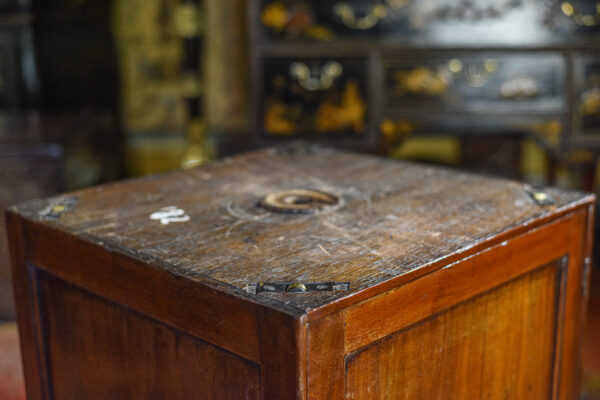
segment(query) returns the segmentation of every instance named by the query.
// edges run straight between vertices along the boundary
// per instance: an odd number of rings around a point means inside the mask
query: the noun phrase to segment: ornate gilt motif
[[[294,62],[290,67],[290,75],[297,80],[300,85],[305,89],[310,91],[323,90],[329,89],[337,78],[341,76],[343,72],[343,68],[339,62],[331,61],[323,65],[316,74],[312,73],[310,68],[306,63],[300,62]]]
[[[265,131],[272,135],[292,135],[298,133],[298,128],[295,122],[301,112],[299,108],[294,106],[290,106],[276,101],[270,101],[266,106],[264,116],[264,120],[263,122]]]
[[[297,61],[287,66],[276,67],[267,82],[268,91],[263,114],[263,128],[268,135],[283,135],[331,133],[350,133],[362,134],[366,129],[366,120],[367,104],[361,94],[361,89],[358,79],[354,77],[362,71],[362,67],[357,70],[353,64],[343,65],[337,61],[329,61],[324,63]]]
[[[303,36],[318,40],[327,40],[332,38],[333,34],[331,30],[315,23],[315,16],[312,10],[299,3],[291,6],[287,6],[281,1],[273,1],[268,4],[262,9],[261,16],[261,23],[273,32],[277,34],[285,34],[291,36]]]
[[[401,97],[407,95],[415,95],[433,97],[437,97],[442,95],[447,92],[451,84],[457,80],[462,80],[472,87],[483,87],[499,69],[499,62],[494,59],[488,59],[480,61],[463,61],[457,58],[449,60],[447,64],[434,67],[419,66],[412,69],[397,69],[393,74],[395,85],[392,90],[392,95],[396,97]]]
[[[594,163],[597,159],[596,155],[592,152],[587,150],[577,150],[573,151],[566,152],[563,156],[564,160],[568,163],[577,164],[587,164]]]
[[[129,0],[114,2],[113,28],[119,56],[121,83],[122,118],[127,132],[135,133],[140,131],[163,130],[183,130],[186,124],[187,113],[183,92],[186,85],[182,85],[180,67],[183,55],[179,31],[184,28],[187,33],[192,30],[189,25],[188,11],[178,15],[182,18],[186,15],[186,26],[177,23],[177,2],[170,0]]]
[[[413,121],[402,119],[395,121],[391,119],[384,119],[380,124],[380,131],[382,139],[384,145],[387,146],[393,145],[402,140],[410,136],[417,128],[417,124]]]
[[[584,92],[581,97],[581,114],[585,116],[597,115],[600,116],[600,87],[594,87]]]
[[[349,80],[346,84],[342,96],[341,104],[337,104],[327,101],[321,104],[316,113],[316,118],[315,125],[318,132],[326,132],[341,131],[346,129],[350,129],[357,133],[363,132],[365,126],[366,102],[361,98],[359,87],[357,82],[353,80]]]
[[[184,168],[192,168],[207,163],[211,158],[210,152],[208,151],[205,137],[206,131],[206,126],[205,121],[201,118],[197,118],[189,121],[188,132],[188,147],[180,165]]]
[[[373,4],[364,16],[358,17],[356,11],[352,5],[347,3],[337,3],[334,7],[334,11],[340,18],[346,27],[353,29],[365,30],[373,28],[379,21],[386,17],[388,13],[388,8],[383,4]]]

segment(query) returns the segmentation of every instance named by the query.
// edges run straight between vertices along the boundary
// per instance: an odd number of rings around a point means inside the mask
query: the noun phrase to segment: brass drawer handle
[[[295,62],[290,65],[289,71],[291,76],[305,89],[309,91],[327,90],[332,86],[334,82],[343,72],[343,68],[341,64],[332,60],[323,65],[320,69],[316,70],[315,68],[311,69],[306,63],[300,62]]]
[[[590,27],[600,25],[600,3],[596,3],[596,14],[583,14],[578,11],[572,3],[568,2],[563,2],[561,5],[561,9],[563,13],[574,21],[577,25],[582,26]]]
[[[388,13],[388,7],[382,4],[373,5],[367,14],[362,17],[357,17],[355,9],[350,5],[346,3],[337,3],[334,7],[334,11],[341,19],[345,26],[352,29],[361,30],[367,30],[372,28],[378,24]]]

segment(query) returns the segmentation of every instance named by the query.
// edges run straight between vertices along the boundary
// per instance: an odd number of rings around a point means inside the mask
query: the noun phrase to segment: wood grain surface
[[[32,399],[131,397],[132,389],[146,397],[201,398],[321,399],[444,398],[454,393],[460,398],[571,400],[577,398],[581,334],[583,322],[595,197],[589,194],[543,189],[555,202],[544,206],[532,201],[531,188],[516,182],[312,147],[298,146],[256,151],[198,168],[102,186],[50,199],[29,202],[6,212],[28,397]],[[310,204],[306,189],[330,193],[341,202],[310,214],[284,214],[259,206],[265,195],[295,189],[294,201]],[[350,291],[248,294],[245,285],[265,282],[350,281]],[[285,207],[288,195],[277,195],[277,203]],[[50,219],[54,209],[65,213]]]
[[[347,363],[347,399],[404,399],[417,400],[482,399],[497,400],[549,399],[552,391],[553,362],[556,319],[556,288],[557,266],[554,264],[538,270],[489,293],[429,319],[410,329],[400,332],[349,357]]]
[[[70,194],[79,200],[77,207],[57,220],[43,223],[98,244],[109,251],[122,253],[192,279],[200,277],[222,283],[224,291],[270,305],[274,300],[303,312],[313,310],[400,276],[408,274],[472,248],[501,233],[517,227],[524,227],[548,216],[557,216],[592,200],[592,195],[548,189],[556,201],[556,205],[540,206],[533,202],[521,183],[321,148],[300,146],[262,150],[233,157],[192,170],[175,172],[102,186]],[[341,204],[311,215],[287,215],[268,211],[258,206],[259,201],[269,193],[295,188],[320,190],[339,196]],[[267,281],[351,281],[351,291],[294,294],[288,293],[249,295],[242,290],[247,284]],[[189,221],[164,225],[149,216],[167,206],[177,206],[189,216]],[[55,199],[29,202],[17,208],[16,213],[39,222],[39,212]]]
[[[131,311],[117,304],[109,302],[45,273],[40,273],[39,286],[41,302],[44,306],[42,311],[48,372],[53,398],[66,400],[95,399],[160,399],[177,398],[210,400],[237,399],[259,400],[260,396],[260,366]]]

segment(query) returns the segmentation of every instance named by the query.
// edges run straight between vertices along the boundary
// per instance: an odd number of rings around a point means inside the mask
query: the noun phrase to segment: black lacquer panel
[[[324,59],[268,59],[263,61],[263,80],[265,92],[262,107],[262,124],[263,132],[270,136],[337,137],[353,138],[365,135],[367,119],[366,80],[367,62],[356,59]]]
[[[561,3],[542,0],[501,0],[497,1],[471,0],[436,1],[432,0],[380,0],[376,1],[358,0],[264,0],[259,18],[266,36],[272,39],[303,39],[323,41],[348,37],[397,38],[422,43],[478,43],[513,45],[563,41],[570,36],[578,36],[598,33],[600,24],[600,8],[595,2],[582,0]]]
[[[390,106],[405,109],[421,110],[434,109],[439,112],[444,110],[453,111],[460,110],[470,112],[499,114],[545,112],[552,110],[560,112],[564,105],[565,61],[560,54],[506,54],[502,53],[480,54],[458,54],[454,57],[432,57],[424,59],[403,59],[386,63],[386,99]]]

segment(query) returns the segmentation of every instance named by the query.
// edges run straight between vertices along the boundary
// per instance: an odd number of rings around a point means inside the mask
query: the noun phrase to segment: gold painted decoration
[[[294,121],[296,120],[299,113],[298,110],[293,107],[289,107],[282,103],[272,101],[267,104],[265,111],[263,124],[266,132],[272,135],[292,135],[298,132],[297,125]]]
[[[188,140],[189,144],[186,152],[182,159],[181,166],[184,168],[192,168],[206,163],[211,160],[211,156],[207,147],[205,135],[206,133],[206,125],[204,120],[200,118],[197,118],[190,121],[188,127]]]
[[[121,81],[121,114],[126,134],[153,131],[184,131],[187,120],[187,111],[183,93],[184,87],[181,82],[180,66],[183,58],[182,40],[176,22],[178,0],[122,0],[113,3],[113,29],[118,51]]]
[[[341,104],[326,102],[320,105],[316,113],[315,128],[320,132],[332,132],[350,129],[357,133],[361,133],[365,128],[366,102],[361,98],[358,83],[353,80],[349,80],[346,84],[342,96]]]
[[[595,87],[586,91],[582,94],[581,103],[581,111],[582,115],[587,116],[600,116],[600,87]]]
[[[309,91],[327,90],[327,89],[331,88],[336,79],[340,77],[343,72],[343,68],[341,64],[335,61],[330,61],[323,65],[319,70],[317,74],[313,74],[309,66],[303,62],[295,62],[290,65],[290,75],[305,89]]]
[[[180,3],[177,7],[175,15],[175,25],[180,36],[184,38],[191,38],[198,37],[201,33],[203,29],[201,22],[202,20],[200,13],[200,7],[194,3],[189,3]]]
[[[383,4],[377,4],[371,5],[370,9],[364,15],[359,17],[357,12],[351,4],[341,2],[334,5],[333,9],[336,15],[338,15],[346,27],[351,28],[351,29],[366,30],[373,28],[381,20],[387,16],[388,12],[388,8]]]
[[[261,21],[264,26],[270,28],[275,31],[280,32],[284,30],[288,22],[288,11],[284,5],[280,2],[274,2],[265,6],[262,11],[261,16]]]
[[[352,60],[333,60],[297,59],[284,62],[272,60],[265,75],[266,91],[262,117],[263,129],[266,134],[276,136],[293,135],[312,136],[325,134],[337,137],[344,135],[352,137],[364,134],[366,130],[367,103],[361,92],[363,88],[361,85],[365,68],[364,63],[357,63]]]
[[[449,84],[449,77],[442,73],[431,68],[423,67],[419,67],[411,70],[398,70],[394,72],[394,76],[396,84],[392,91],[395,96],[401,97],[407,94],[430,96],[439,96],[447,91]]]
[[[567,153],[563,155],[563,159],[568,163],[579,164],[586,164],[593,163],[597,160],[596,154],[590,151],[586,150],[574,150]]]
[[[384,119],[380,124],[380,131],[381,135],[384,145],[389,146],[394,144],[410,136],[417,128],[417,124],[413,121],[404,119],[396,120],[388,119]]]
[[[440,97],[449,92],[451,85],[467,85],[473,88],[483,87],[498,73],[500,66],[499,61],[492,58],[481,60],[465,61],[455,58],[435,66],[416,66],[412,67],[404,66],[392,70],[392,88],[390,92],[393,97],[417,96],[422,97]],[[503,85],[499,95],[505,98],[534,97],[538,92],[537,82],[526,77],[512,80]]]
[[[532,133],[539,138],[544,142],[550,147],[556,150],[558,150],[560,146],[560,141],[562,133],[564,128],[562,122],[559,120],[550,120],[546,121],[530,124],[524,127],[524,128]]]
[[[315,22],[315,17],[313,11],[309,8],[299,3],[295,4],[289,6],[280,1],[273,1],[263,7],[261,14],[261,24],[275,34],[282,34],[294,37],[304,37],[324,41],[333,38],[333,33],[330,29]]]

